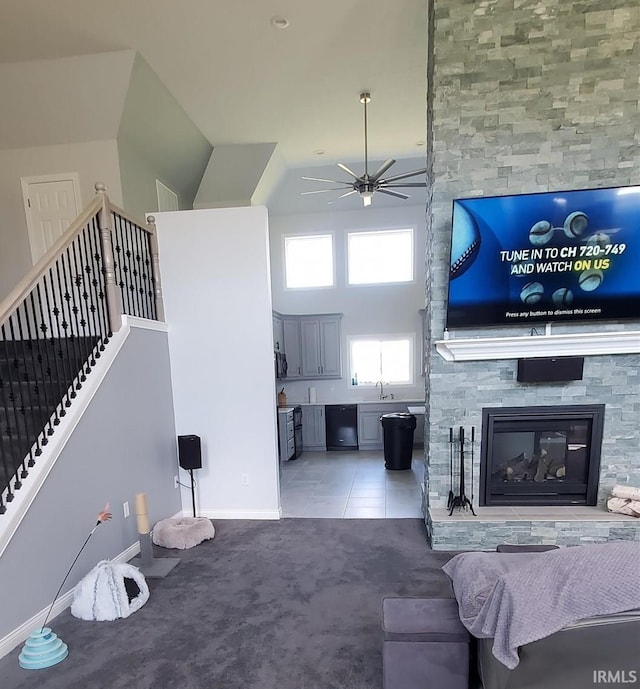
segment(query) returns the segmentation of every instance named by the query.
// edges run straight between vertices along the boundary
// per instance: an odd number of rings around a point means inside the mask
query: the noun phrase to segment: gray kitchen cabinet
[[[383,444],[382,427],[380,421],[381,412],[377,411],[362,411],[359,406],[358,415],[358,444],[360,449],[374,449],[381,448]]]
[[[294,456],[295,452],[294,421],[292,407],[286,409],[278,410],[278,428],[280,461],[286,461],[290,459]]]
[[[284,334],[285,350],[287,358],[289,379],[332,379],[341,377],[341,314],[328,314],[327,315],[291,316],[286,315],[282,317]]]
[[[291,317],[283,315],[282,320],[283,328],[284,350],[286,354],[288,367],[287,374],[288,379],[302,378],[302,362],[300,332],[300,319],[296,316]]]
[[[325,410],[324,405],[305,405],[302,409],[303,420],[302,425],[303,446],[304,450],[326,450],[326,444]]]
[[[302,366],[303,376],[309,378],[336,378],[341,376],[340,337],[340,326],[341,320],[339,316],[332,315],[328,316],[300,317],[300,326],[302,349]]]

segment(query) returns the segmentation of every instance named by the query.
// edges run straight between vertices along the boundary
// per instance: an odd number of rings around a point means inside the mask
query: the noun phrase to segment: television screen
[[[640,186],[462,199],[453,201],[453,210],[447,319],[447,328],[530,323],[640,318]]]

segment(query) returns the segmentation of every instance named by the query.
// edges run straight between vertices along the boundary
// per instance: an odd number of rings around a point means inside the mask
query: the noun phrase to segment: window
[[[352,380],[357,377],[358,385],[374,385],[379,381],[391,384],[413,384],[413,357],[414,337],[410,335],[402,335],[397,337],[379,338],[353,338],[349,339],[350,365],[350,376]]]
[[[333,242],[332,234],[323,235],[295,236],[285,236],[285,282],[286,288],[334,287]]]
[[[413,281],[414,277],[413,242],[413,229],[400,229],[376,231],[348,233],[348,284],[352,285],[409,282]]]

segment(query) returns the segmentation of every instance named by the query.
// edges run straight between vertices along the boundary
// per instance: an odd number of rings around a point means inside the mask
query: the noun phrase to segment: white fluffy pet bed
[[[149,590],[143,574],[134,566],[124,563],[115,563],[105,560],[98,563],[77,585],[74,591],[74,598],[71,608],[71,612],[75,617],[85,620],[108,621],[127,617],[144,605],[149,597]]]
[[[176,549],[186,549],[194,547],[203,541],[214,538],[215,530],[210,519],[203,517],[183,517],[165,519],[156,523],[152,533],[152,543],[165,548]]]

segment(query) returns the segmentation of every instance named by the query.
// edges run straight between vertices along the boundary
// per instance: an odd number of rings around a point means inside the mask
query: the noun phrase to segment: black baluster
[[[66,408],[71,405],[71,399],[76,396],[75,390],[73,384],[77,371],[74,367],[72,352],[72,343],[69,338],[69,325],[64,308],[65,304],[64,291],[61,276],[61,262],[59,258],[55,264],[56,279],[58,290],[60,307],[59,305],[61,320],[59,321],[61,354],[65,362],[66,377],[65,382],[67,386],[67,393],[65,403]],[[64,346],[64,354],[62,354],[62,347]]]
[[[0,329],[2,337],[4,356],[0,363],[6,365],[7,371],[5,372],[1,366],[0,371],[0,401],[2,404],[2,414],[0,414],[0,454],[4,475],[7,478],[0,485],[0,515],[7,511],[2,497],[6,488],[8,489],[7,502],[13,501],[13,495],[11,491],[11,479],[14,473],[13,464],[10,454],[11,442],[10,422],[9,418],[12,406],[9,397],[11,389],[10,382],[10,357],[6,334],[5,325],[3,324]],[[3,441],[6,434],[7,442]]]
[[[20,395],[19,382],[19,349],[16,342],[14,320],[15,314],[12,314],[8,320],[11,339],[13,361],[9,367],[9,378],[11,393],[10,391],[9,398],[14,426],[13,430],[9,427],[7,428],[10,441],[12,460],[11,465],[11,469],[7,477],[9,483],[14,478],[14,490],[18,490],[22,484],[18,472],[20,466],[23,465],[23,471],[27,471],[24,465],[24,456],[20,441],[18,399]],[[11,372],[11,368],[15,369],[16,377],[14,382],[14,377]]]
[[[132,293],[135,297],[136,311],[136,315],[140,317],[144,317],[142,305],[140,297],[141,293],[141,279],[140,262],[139,239],[139,234],[136,226],[128,222],[128,227],[131,238],[132,248]]]
[[[60,407],[59,414],[61,418],[66,415],[66,408],[70,406],[69,393],[70,381],[69,362],[63,350],[65,346],[61,322],[61,297],[59,289],[56,288],[55,273],[57,262],[48,271],[47,276],[49,281],[52,306],[50,311],[55,320],[55,324],[56,336],[51,338],[58,379],[57,389],[60,400]]]
[[[26,354],[25,345],[24,329],[29,333],[29,315],[24,302],[16,309],[16,316],[19,338],[22,344],[22,359],[24,367],[24,371],[22,376],[25,387],[25,395],[29,412],[28,414],[24,408],[24,398],[22,398],[22,405],[25,429],[25,433],[29,441],[29,455],[28,464],[31,468],[35,463],[33,446],[35,441],[37,449],[39,449],[39,435],[43,429],[43,425],[40,421],[40,414],[36,422],[36,406],[34,403],[34,396],[38,394],[36,369],[32,351],[32,347],[28,347],[30,351],[29,355]],[[29,377],[28,361],[31,361],[33,374],[31,381]],[[20,307],[24,312],[24,318],[25,328],[23,329],[22,320],[20,317]],[[27,341],[30,345],[30,336],[28,335]]]
[[[50,335],[48,342],[51,348],[51,382],[50,392],[52,400],[52,405],[55,405],[55,410],[54,425],[59,425],[60,421],[58,417],[66,415],[66,411],[62,403],[64,396],[60,388],[60,380],[61,376],[58,359],[55,347],[55,335],[52,321],[53,311],[51,307],[51,301],[53,298],[53,292],[49,293],[49,287],[47,283],[47,277],[50,276],[50,271],[42,277],[42,290],[45,296],[47,318]],[[53,380],[54,374],[56,379],[55,384]],[[47,341],[45,340],[45,348]],[[46,351],[49,352],[49,347]],[[51,290],[53,286],[51,283]]]
[[[142,245],[142,237],[143,231],[136,225],[134,225],[134,230],[136,234],[136,266],[138,289],[138,301],[140,305],[140,315],[144,318],[149,318],[149,313],[147,307],[147,302],[144,291],[144,280],[143,275],[144,273],[142,259],[143,250]]]
[[[72,368],[75,370],[74,375],[74,390],[70,394],[72,399],[76,397],[76,390],[81,389],[83,379],[81,365],[81,346],[74,329],[74,318],[72,302],[71,269],[68,260],[68,249],[59,257],[63,278],[64,291],[63,298],[64,302],[63,307],[63,315],[67,326],[65,329],[74,357]],[[66,305],[66,314],[65,312],[64,305]]]
[[[125,283],[127,295],[128,309],[128,313],[131,315],[136,315],[135,309],[135,305],[133,301],[133,279],[131,265],[132,261],[131,260],[132,253],[131,248],[131,238],[127,230],[127,224],[125,220],[121,218],[120,222],[125,224],[122,230],[123,234],[124,262],[123,270],[125,274]]]
[[[11,400],[11,392],[13,386],[11,372],[11,355],[9,348],[6,329],[4,323],[0,327],[0,331],[2,334],[2,340],[5,344],[6,361],[7,367],[6,377],[3,387],[3,396],[5,423],[3,430],[7,436],[7,443],[2,442],[3,460],[3,464],[6,476],[6,486],[3,487],[0,493],[4,493],[5,487],[7,492],[6,502],[11,502],[14,496],[11,487],[11,480],[15,472],[14,462],[13,458],[15,454],[13,437],[11,431],[11,423],[10,418],[14,411],[13,404]]]
[[[33,378],[35,387],[34,394],[40,396],[40,387],[39,382],[42,377],[37,371],[42,368],[43,358],[39,348],[39,343],[36,330],[36,338],[33,337],[31,323],[33,322],[34,332],[37,327],[37,317],[34,294],[35,290],[32,289],[27,298],[31,308],[31,313],[27,312],[25,320],[25,326],[27,333],[27,339],[31,353],[31,359],[33,370]],[[42,452],[41,445],[46,445],[48,441],[46,433],[44,432],[45,424],[41,410],[41,400],[37,398],[36,402],[38,411],[36,416],[35,406],[33,412],[34,422],[34,426],[37,425],[36,438],[36,446],[35,455],[40,456]],[[37,361],[39,367],[35,366]],[[25,311],[27,301],[25,301]],[[36,343],[35,348],[33,343]]]
[[[66,252],[69,270],[69,289],[71,296],[70,306],[72,317],[72,325],[77,341],[80,361],[78,363],[79,368],[78,377],[79,384],[76,386],[77,390],[86,379],[85,367],[88,354],[86,347],[86,343],[81,335],[81,330],[79,314],[80,309],[76,301],[76,284],[77,266],[72,262],[71,251],[71,247],[68,247]]]
[[[82,238],[85,261],[85,287],[88,297],[87,308],[88,306],[90,327],[92,334],[94,364],[95,366],[95,358],[100,358],[100,351],[99,347],[100,337],[100,332],[96,317],[96,303],[94,270],[93,257],[87,242],[87,235],[89,231],[86,226],[82,233]]]
[[[77,289],[77,305],[80,319],[79,324],[82,329],[82,339],[84,344],[85,354],[85,360],[84,369],[85,375],[90,373],[93,365],[95,364],[92,353],[93,347],[88,336],[87,325],[86,300],[86,292],[84,288],[84,279],[83,264],[80,245],[77,237],[73,241],[71,245],[74,261],[74,283]]]
[[[104,345],[107,344],[111,336],[110,327],[110,323],[106,307],[102,257],[100,239],[100,232],[97,219],[95,216],[92,220],[92,231],[89,235],[90,243],[96,268],[97,292],[98,316],[101,323],[101,331],[103,335],[101,349],[104,350]]]
[[[46,362],[46,370],[42,374],[43,382],[42,389],[48,413],[54,405],[50,403],[50,390],[48,391],[46,383],[51,381],[52,372],[49,351],[46,340],[46,335],[48,328],[44,316],[42,293],[40,282],[35,287],[40,320],[38,324],[38,329],[44,334],[45,340],[41,349],[41,339],[38,335],[37,340],[39,351],[43,350],[44,354],[43,367]],[[51,421],[51,416],[49,416],[48,423],[47,435],[52,435],[54,431],[53,424],[59,423],[57,416],[57,408],[54,417],[54,422]]]
[[[131,313],[127,306],[128,300],[128,293],[126,287],[126,277],[125,254],[123,243],[124,238],[121,225],[120,216],[114,213],[112,217],[116,238],[116,245],[114,248],[114,260],[116,261],[117,273],[117,281],[120,288],[123,307],[123,313]]]
[[[146,297],[149,309],[149,317],[155,321],[157,318],[155,306],[155,293],[151,255],[151,234],[147,232],[144,233],[145,253],[145,281]]]

